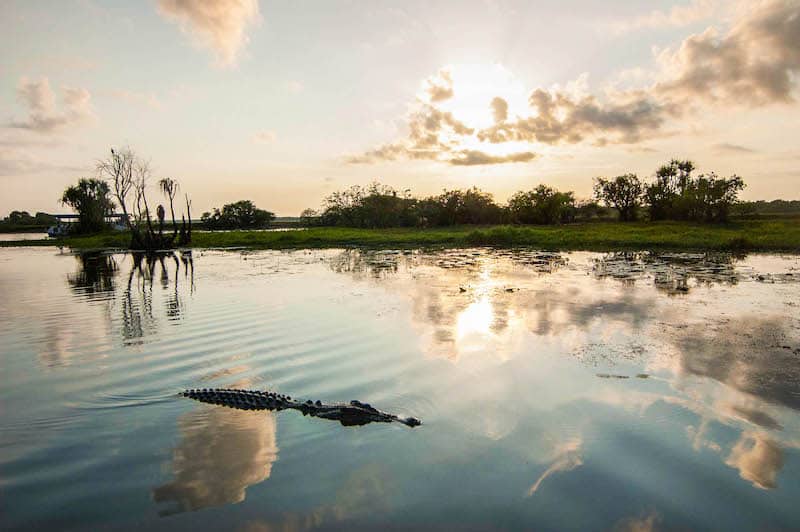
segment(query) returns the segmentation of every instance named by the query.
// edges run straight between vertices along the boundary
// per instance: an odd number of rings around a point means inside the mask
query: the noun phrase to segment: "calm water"
[[[0,241],[10,241],[31,240],[35,240],[48,239],[48,236],[46,232],[38,233],[24,232],[26,233],[0,233]]]
[[[44,248],[0,248],[0,529],[188,529],[201,527],[247,531],[322,529],[703,529],[798,529],[800,520],[800,256],[753,256],[557,254],[478,250],[437,252],[364,252],[335,250],[284,252],[196,252],[150,261],[124,254],[76,256]],[[376,424],[353,428],[293,412],[248,412],[201,404],[175,395],[187,387],[236,387],[271,390],[326,401],[361,399],[387,411],[421,418],[422,427]]]

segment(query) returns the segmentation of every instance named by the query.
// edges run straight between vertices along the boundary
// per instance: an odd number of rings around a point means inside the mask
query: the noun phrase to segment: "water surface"
[[[0,523],[3,529],[194,529],[204,527],[247,531],[325,529],[550,529],[797,529],[800,522],[800,257],[771,255],[542,253],[528,250],[375,251],[339,250],[237,252],[205,251],[148,258],[123,254],[74,255],[49,248],[0,248]],[[360,399],[389,412],[422,418],[422,427],[376,424],[353,428],[293,412],[249,412],[196,403],[175,394],[188,387],[234,387],[264,389],[326,401]]]
[[[49,239],[47,232],[22,232],[20,233],[0,233],[0,242],[4,241],[8,242],[9,241],[37,240]]]

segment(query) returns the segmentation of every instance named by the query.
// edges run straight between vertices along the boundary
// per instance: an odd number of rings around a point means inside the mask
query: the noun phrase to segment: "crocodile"
[[[398,422],[410,427],[415,427],[421,425],[421,420],[413,417],[404,418],[378,410],[369,404],[354,400],[349,403],[323,403],[319,400],[315,401],[308,400],[304,401],[294,399],[290,396],[267,391],[258,391],[218,388],[208,389],[186,389],[181,395],[201,402],[245,410],[277,410],[293,409],[310,416],[339,421],[343,426],[354,426],[377,422],[387,423]]]

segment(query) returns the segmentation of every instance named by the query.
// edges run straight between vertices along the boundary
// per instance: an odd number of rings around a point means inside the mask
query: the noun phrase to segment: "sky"
[[[305,208],[318,208],[325,196],[336,190],[377,181],[421,196],[476,185],[503,203],[511,194],[543,183],[590,198],[593,178],[633,172],[646,179],[671,158],[690,158],[702,172],[742,176],[747,184],[743,199],[800,199],[800,0],[559,1],[151,0],[3,0],[0,13],[0,217],[13,210],[65,212],[58,200],[63,189],[83,177],[94,177],[96,163],[114,147],[128,146],[152,165],[154,180],[171,176],[193,200],[195,214],[244,198],[282,216],[296,216]]]

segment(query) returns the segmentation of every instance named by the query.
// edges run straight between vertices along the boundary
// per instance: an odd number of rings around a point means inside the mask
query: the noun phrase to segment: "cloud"
[[[582,439],[573,439],[562,443],[556,448],[554,462],[540,476],[529,489],[527,495],[529,497],[533,495],[540,487],[543,481],[551,475],[557,472],[570,471],[582,465],[583,464],[582,453]]]
[[[13,176],[21,174],[34,173],[46,169],[46,166],[29,157],[12,150],[5,149],[0,146],[0,177],[9,176]]]
[[[512,141],[539,142],[546,144],[577,143],[590,136],[600,137],[606,143],[610,138],[616,142],[633,143],[643,138],[645,132],[657,131],[669,116],[676,114],[677,110],[669,104],[656,102],[640,90],[619,94],[613,102],[603,103],[593,96],[576,97],[562,91],[537,89],[530,94],[529,105],[537,112],[532,116],[518,118],[514,121],[498,123],[477,133],[478,140],[494,143],[503,143]]]
[[[719,4],[717,0],[693,0],[687,4],[674,6],[668,11],[654,10],[647,14],[620,21],[612,25],[616,33],[622,33],[645,29],[659,29],[669,27],[682,27],[708,19],[715,13]]]
[[[498,123],[504,122],[508,117],[508,105],[507,101],[500,97],[496,97],[491,101],[490,106],[492,110],[494,121]]]
[[[712,149],[717,153],[734,153],[732,154],[740,153],[738,154],[756,153],[756,150],[740,145],[729,143],[717,143],[712,146]]]
[[[622,520],[615,525],[612,530],[615,532],[653,532],[659,529],[659,525],[661,520],[660,516],[656,511],[652,511],[647,514],[637,517],[630,517]]]
[[[156,504],[167,505],[159,511],[162,516],[216,506],[241,502],[246,499],[246,491],[249,486],[265,481],[270,477],[272,465],[278,457],[276,416],[273,412],[250,412],[204,405],[196,410],[182,415],[178,420],[179,441],[173,452],[171,467],[175,479],[151,490]],[[247,388],[251,383],[244,378],[232,387]]]
[[[61,172],[84,173],[91,170],[92,166],[81,166],[55,163],[46,161],[40,156],[35,156],[28,150],[19,147],[28,145],[40,148],[48,148],[57,145],[56,143],[18,143],[12,142],[6,143],[0,138],[0,177],[14,177],[27,174]]]
[[[20,81],[17,91],[18,96],[28,108],[28,117],[24,120],[11,120],[10,127],[28,130],[40,133],[51,133],[84,121],[93,115],[91,104],[91,96],[88,90],[80,88],[61,87],[61,104],[60,109],[56,102],[56,97],[47,78],[43,78],[37,81],[28,79],[23,77]]]
[[[644,91],[631,91],[615,94],[613,101],[602,103],[596,97],[576,91],[571,84],[567,90],[534,90],[528,99],[534,114],[509,120],[508,103],[504,98],[494,97],[489,105],[495,124],[479,131],[456,118],[452,112],[442,110],[431,104],[418,101],[418,107],[408,118],[409,134],[407,139],[387,144],[346,160],[351,163],[370,163],[401,158],[438,160],[461,166],[532,161],[537,155],[530,149],[504,156],[492,156],[477,147],[480,143],[501,144],[516,142],[552,144],[580,142],[591,136],[598,143],[616,142],[634,143],[658,131],[669,117],[678,115],[680,111],[668,102],[659,103],[647,96]]]
[[[779,422],[766,412],[758,409],[742,405],[730,405],[730,412],[734,415],[742,418],[749,422],[769,430],[783,430],[783,426]]]
[[[219,64],[229,66],[234,64],[248,40],[247,30],[261,21],[258,0],[158,0],[158,11],[164,17],[178,24],[183,32],[189,34],[199,46],[210,49],[214,53]]]
[[[535,158],[536,154],[532,152],[518,152],[500,156],[494,156],[478,150],[462,150],[449,160],[450,165],[465,166],[510,163],[529,162]]]
[[[725,464],[739,470],[741,478],[749,481],[756,487],[762,489],[773,489],[777,487],[777,475],[783,465],[783,453],[780,447],[772,440],[762,434],[744,433],[734,446]]]
[[[673,99],[680,98],[688,102],[694,99],[757,106],[772,103],[793,101],[793,82],[800,70],[800,1],[771,0],[757,3],[737,20],[727,35],[720,37],[717,31],[710,29],[686,39],[677,50],[666,50],[658,56],[667,79],[654,86],[655,92]]]
[[[562,87],[536,88],[529,93],[527,111],[510,118],[508,101],[500,94],[487,101],[493,120],[492,125],[477,129],[454,115],[459,109],[457,101],[449,102],[456,90],[448,69],[424,81],[425,94],[417,98],[414,111],[408,118],[409,136],[347,159],[352,163],[371,163],[402,158],[435,160],[457,165],[489,164],[530,161],[536,149],[524,149],[509,159],[490,156],[481,144],[520,143],[554,145],[590,142],[595,145],[632,144],[667,134],[666,126],[680,119],[685,123],[698,111],[698,104],[719,104],[756,107],[794,101],[794,83],[800,73],[800,1],[766,0],[739,12],[729,31],[721,36],[713,29],[689,37],[676,49],[666,49],[657,55],[657,64],[649,76],[641,76],[644,86],[625,90],[608,89],[601,95],[589,93],[585,74]],[[695,19],[714,3],[698,1],[688,6],[676,7],[667,15],[651,16],[652,21],[675,23]],[[716,151],[730,153],[749,153],[748,148],[731,144],[717,144]]]
[[[359,164],[372,163],[382,160],[395,160],[400,158],[438,160],[448,160],[448,155],[461,138],[472,135],[476,131],[454,117],[453,113],[442,110],[432,105],[418,101],[418,107],[410,113],[407,119],[409,131],[407,139],[392,143],[388,143],[359,155],[346,157],[346,162],[352,164]]]
[[[453,81],[450,72],[445,69],[441,69],[437,75],[427,79],[425,82],[425,90],[431,103],[436,103],[441,102],[452,98],[454,94],[453,87]]]
[[[252,139],[254,143],[259,144],[267,144],[271,143],[275,141],[277,137],[275,131],[260,131],[255,134]]]
[[[679,351],[679,367],[682,374],[709,378],[769,403],[779,404],[800,411],[800,367],[796,362],[797,358],[792,349],[784,349],[784,344],[794,348],[798,343],[790,321],[782,316],[758,318],[746,316],[722,324],[691,326],[681,330],[672,341]]]

